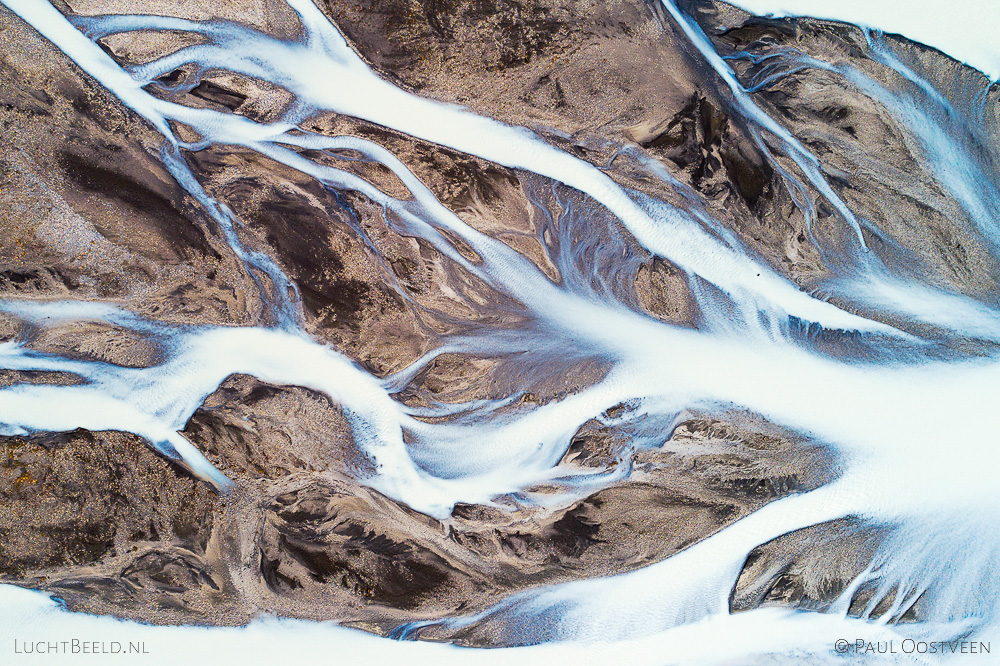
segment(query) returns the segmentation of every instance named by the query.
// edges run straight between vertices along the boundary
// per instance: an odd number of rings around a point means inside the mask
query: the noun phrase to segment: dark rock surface
[[[632,454],[633,477],[555,511],[457,505],[447,522],[427,517],[358,484],[344,472],[364,476],[364,463],[335,432],[336,410],[301,388],[270,386],[238,375],[225,383],[192,418],[185,435],[205,449],[220,469],[238,481],[240,489],[222,499],[174,465],[161,460],[134,435],[80,431],[41,438],[5,438],[0,523],[0,580],[44,589],[66,600],[70,608],[158,622],[242,623],[261,611],[314,619],[333,618],[387,634],[402,623],[481,611],[517,590],[590,576],[615,574],[653,563],[709,535],[772,499],[823,484],[830,462],[826,452],[738,426],[700,418],[683,422],[661,450]],[[276,429],[276,423],[289,424],[289,408],[297,410],[296,428]],[[759,473],[764,460],[772,469],[766,476]],[[309,422],[322,430],[301,430]]]

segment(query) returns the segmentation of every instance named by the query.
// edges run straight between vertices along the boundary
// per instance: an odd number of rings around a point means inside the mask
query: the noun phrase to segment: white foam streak
[[[129,655],[126,659],[147,665],[174,664],[193,653],[210,662],[251,664],[293,660],[340,661],[348,663],[395,663],[441,666],[487,666],[520,663],[560,666],[616,666],[624,662],[638,666],[690,666],[747,663],[759,658],[771,664],[841,664],[844,660],[832,651],[835,640],[847,637],[874,642],[895,640],[898,647],[906,634],[888,628],[828,615],[767,609],[733,615],[718,615],[641,639],[551,643],[527,647],[482,650],[456,647],[448,644],[392,641],[329,624],[261,617],[246,628],[162,627],[66,612],[43,594],[9,586],[0,586],[0,641],[13,650],[14,641],[76,640],[98,642],[98,649],[127,649],[130,641],[147,654]],[[61,666],[69,661],[84,666],[105,664],[121,655],[83,654],[81,648],[77,654],[13,654],[10,663]],[[902,659],[880,656],[878,663],[935,663],[919,656]],[[963,664],[988,663],[989,654],[983,659],[961,655]]]
[[[756,125],[755,138],[763,153],[771,156],[760,132],[764,131],[772,135],[780,141],[785,152],[797,164],[809,181],[840,214],[846,223],[853,229],[862,248],[866,246],[860,223],[846,204],[832,189],[822,173],[817,158],[810,152],[785,128],[765,113],[753,100],[736,78],[733,72],[715,50],[708,38],[694,20],[682,13],[673,0],[661,0],[662,4],[712,68],[726,84],[732,95],[732,102],[746,118]],[[790,175],[772,158],[772,164],[790,179]],[[809,203],[805,212],[811,222],[812,204]],[[789,182],[790,188],[794,186],[795,182]]]

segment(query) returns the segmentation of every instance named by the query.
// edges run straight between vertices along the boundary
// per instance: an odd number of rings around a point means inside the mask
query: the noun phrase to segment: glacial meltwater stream
[[[407,92],[373,72],[310,0],[288,0],[305,29],[301,39],[284,41],[235,23],[145,15],[65,16],[44,0],[1,1],[165,137],[162,161],[181,186],[204,207],[271,307],[269,328],[201,327],[160,323],[105,302],[0,300],[0,311],[41,328],[69,321],[104,322],[153,337],[166,352],[162,363],[137,369],[33,351],[16,340],[0,343],[0,369],[67,372],[85,380],[72,385],[18,385],[0,389],[0,431],[6,435],[86,429],[131,431],[224,493],[232,484],[180,432],[201,403],[234,373],[321,392],[342,408],[358,446],[377,466],[365,484],[419,511],[445,520],[457,502],[488,504],[496,497],[553,481],[568,495],[601,487],[629,473],[626,468],[570,473],[557,466],[580,424],[599,416],[606,424],[644,418],[663,424],[665,439],[681,413],[744,410],[835,450],[841,465],[838,478],[817,489],[784,497],[658,563],[621,575],[529,589],[482,613],[401,627],[396,638],[418,638],[423,627],[484,627],[510,648],[482,651],[418,641],[378,638],[328,625],[270,618],[246,628],[143,628],[152,638],[173,631],[190,643],[190,657],[209,644],[267,653],[271,640],[296,641],[305,655],[376,664],[390,659],[463,663],[717,663],[766,653],[796,664],[836,660],[835,639],[990,640],[1000,625],[1000,486],[997,482],[1000,379],[1000,292],[975,297],[898,270],[867,247],[880,229],[834,190],[820,157],[757,103],[731,67],[751,55],[720,56],[698,24],[669,0],[662,6],[728,96],[726,112],[738,117],[801,205],[809,225],[823,208],[834,218],[840,245],[821,248],[835,258],[837,276],[808,294],[710,219],[629,190],[597,167],[533,133]],[[382,208],[393,231],[422,240],[501,297],[522,316],[517,328],[475,330],[446,341],[405,370],[382,379],[305,333],[297,288],[270,256],[244,246],[237,217],[202,188],[184,155],[215,145],[242,146],[339,191],[358,192]],[[659,322],[600,286],[614,274],[578,274],[586,259],[565,236],[558,283],[508,244],[472,227],[447,207],[387,148],[362,138],[325,136],[302,129],[302,120],[323,111],[358,118],[492,162],[563,183],[600,203],[641,248],[683,270],[699,309],[695,328]],[[871,51],[912,86],[894,91],[849,65],[784,52],[785,72],[795,67],[822,68],[848,81],[887,110],[906,134],[920,141],[923,158],[968,220],[960,220],[1000,256],[1000,202],[994,145],[983,143],[974,120],[940,96],[872,32]],[[763,609],[731,614],[730,595],[750,550],[790,532],[847,516],[885,527],[885,535],[868,567],[826,612]],[[568,356],[600,362],[609,370],[587,388],[529,410],[507,410],[510,399],[425,407],[408,405],[398,397],[418,371],[444,353],[523,355],[542,365]],[[201,71],[229,71],[271,83],[296,98],[286,117],[268,125],[225,112],[168,102],[148,92],[155,79],[191,63]],[[127,71],[94,42],[102,37],[139,30],[197,34],[198,43]],[[42,596],[11,588],[1,597],[3,622],[74,622]],[[349,153],[390,169],[410,193],[399,199],[325,160]],[[847,614],[853,596],[862,586],[874,590],[860,617]],[[116,620],[84,616],[80,633],[106,631]],[[919,622],[898,622],[919,598],[923,609]],[[179,125],[202,138],[183,142],[174,131]],[[622,403],[632,408],[609,416]]]

